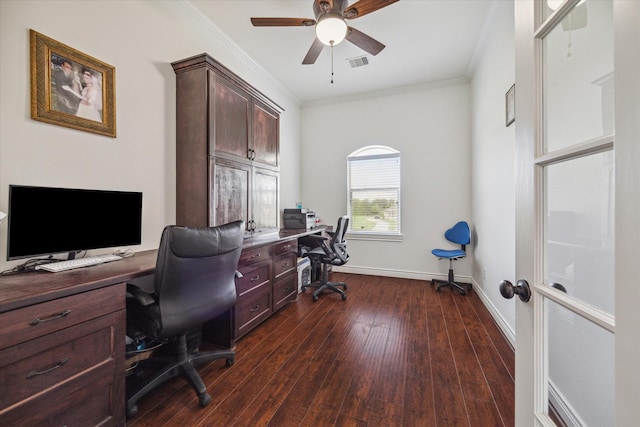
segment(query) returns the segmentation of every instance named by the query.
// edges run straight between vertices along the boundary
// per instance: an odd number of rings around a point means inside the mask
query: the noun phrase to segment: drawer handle
[[[254,312],[259,310],[260,309],[260,305],[258,305],[254,306],[256,307],[250,308],[250,312]]]
[[[26,378],[29,379],[33,378],[37,376],[45,374],[63,366],[64,365],[68,362],[68,358],[63,358],[65,359],[62,359],[58,362],[52,367],[43,371],[32,371],[28,374]]]
[[[57,315],[53,315],[43,319],[37,318],[32,319],[29,323],[29,325],[34,326],[39,325],[37,324],[42,323],[58,319],[65,317],[70,314],[70,310],[65,310]]]
[[[253,277],[249,280],[252,282],[255,281],[260,280],[260,275],[258,275]]]
[[[284,249],[288,249],[292,247],[292,245],[288,244],[284,246]]]
[[[282,292],[285,294],[291,292],[292,290],[292,288],[284,288]]]
[[[286,262],[282,264],[282,267],[286,267],[290,264],[287,262]]]
[[[254,259],[261,256],[261,253],[259,252],[251,256],[251,259]]]

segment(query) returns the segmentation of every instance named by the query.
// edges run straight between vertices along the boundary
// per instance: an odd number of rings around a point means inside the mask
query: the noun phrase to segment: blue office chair
[[[433,249],[432,254],[440,259],[448,259],[450,263],[448,275],[448,280],[432,279],[430,284],[435,285],[437,282],[436,291],[440,292],[441,288],[445,287],[449,287],[457,289],[461,295],[465,295],[467,291],[471,290],[471,284],[458,283],[454,280],[453,261],[466,257],[466,247],[470,242],[470,230],[468,224],[461,220],[445,232],[445,238],[451,242],[460,245],[461,249],[450,250],[444,249]]]

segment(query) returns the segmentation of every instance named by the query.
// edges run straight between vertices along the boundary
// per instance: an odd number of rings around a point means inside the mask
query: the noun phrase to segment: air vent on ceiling
[[[368,65],[369,63],[367,56],[361,56],[363,57],[359,57],[348,59],[348,60],[352,68]]]

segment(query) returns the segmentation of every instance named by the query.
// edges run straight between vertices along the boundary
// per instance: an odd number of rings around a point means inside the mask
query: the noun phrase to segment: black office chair
[[[448,275],[448,280],[432,279],[431,284],[438,283],[436,291],[440,292],[441,288],[446,287],[456,288],[464,296],[467,291],[471,289],[471,285],[456,282],[454,278],[453,261],[466,257],[466,247],[470,242],[470,230],[468,224],[462,220],[445,232],[445,238],[453,243],[459,244],[462,248],[457,250],[435,249],[431,253],[440,259],[448,259],[450,264]]]
[[[127,291],[135,297],[127,299],[127,334],[131,336],[143,333],[147,338],[169,341],[177,345],[167,364],[128,396],[126,407],[127,417],[134,417],[137,413],[137,401],[166,380],[181,375],[188,381],[199,397],[199,405],[206,406],[212,400],[195,368],[197,364],[224,358],[228,367],[233,364],[235,355],[234,350],[226,349],[197,353],[197,350],[187,349],[187,335],[200,330],[203,324],[232,309],[236,301],[235,277],[243,242],[244,224],[241,220],[220,226],[208,228],[194,228],[171,225],[164,228],[158,251],[153,293],[149,294],[141,288],[128,284]],[[147,363],[157,363],[163,361],[153,357]]]
[[[320,280],[301,287],[303,293],[308,287],[317,288],[314,292],[312,297],[314,302],[318,300],[320,294],[326,289],[339,293],[344,301],[348,296],[343,292],[347,290],[347,284],[343,282],[328,282],[328,266],[331,265],[339,266],[348,263],[349,257],[345,236],[349,221],[348,216],[343,216],[338,219],[337,227],[335,231],[325,231],[330,237],[315,235],[307,236],[316,240],[319,244],[319,246],[309,251],[307,255],[311,260],[312,264],[316,265],[321,264],[322,268],[321,276]]]

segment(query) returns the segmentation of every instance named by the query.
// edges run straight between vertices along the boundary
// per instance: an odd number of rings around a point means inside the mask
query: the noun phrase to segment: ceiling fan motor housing
[[[341,15],[348,4],[348,0],[333,0],[333,8],[331,8],[331,2],[324,0],[315,0],[313,4],[313,9],[316,19],[325,14],[332,11],[336,12]]]

